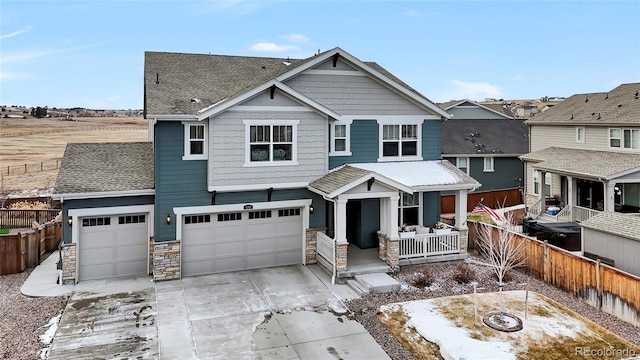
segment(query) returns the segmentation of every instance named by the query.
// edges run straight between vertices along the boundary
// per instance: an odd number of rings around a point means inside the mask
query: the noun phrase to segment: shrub
[[[434,276],[428,267],[423,267],[414,274],[411,280],[411,284],[415,287],[422,288],[430,286],[435,280]]]
[[[463,284],[469,283],[472,281],[476,280],[476,274],[475,269],[465,264],[458,264],[453,271],[453,279],[458,283]]]

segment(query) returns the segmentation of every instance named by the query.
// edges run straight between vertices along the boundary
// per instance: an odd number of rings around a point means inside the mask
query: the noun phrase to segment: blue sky
[[[513,99],[567,96],[577,93],[607,91],[622,83],[640,82],[640,0],[616,1],[340,1],[234,0],[212,1],[55,1],[3,0],[0,4],[0,104],[59,107],[86,107],[96,109],[141,109],[143,105],[143,80],[144,50],[254,56],[303,58],[338,46],[364,61],[375,61],[432,100],[438,102],[465,98],[482,101],[485,97]]]

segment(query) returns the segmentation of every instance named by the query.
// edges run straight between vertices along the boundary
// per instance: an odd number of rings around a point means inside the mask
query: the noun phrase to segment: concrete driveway
[[[357,296],[345,285],[331,285],[326,275],[315,266],[298,265],[186,278],[174,281],[154,283],[147,278],[119,279],[78,283],[61,320],[49,354],[49,359],[124,358],[161,359],[388,359],[387,355],[364,328],[349,313],[341,300]]]

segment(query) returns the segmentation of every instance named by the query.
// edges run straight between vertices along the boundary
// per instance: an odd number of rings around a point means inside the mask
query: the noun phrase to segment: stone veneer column
[[[317,233],[323,231],[322,229],[314,229],[308,228],[310,229],[306,229],[306,237],[305,242],[306,240],[305,253],[305,263],[308,265],[317,263],[316,254],[317,256]]]
[[[388,240],[387,235],[379,231],[377,233],[379,249],[378,254],[380,260],[385,261],[387,260],[387,242]]]
[[[70,244],[64,244],[61,246],[62,266],[62,280],[63,284],[75,283],[76,277],[76,243]]]
[[[468,229],[464,229],[462,230],[457,230],[461,233],[459,234],[460,248],[460,254],[466,254],[468,250],[467,248],[468,246]]]
[[[181,259],[180,254],[180,241],[167,241],[163,242],[154,243],[153,248],[153,281],[159,281],[180,279],[181,275],[180,270]]]
[[[393,269],[399,267],[399,239],[392,239],[387,237],[386,254],[386,263]]]
[[[336,272],[342,272],[347,270],[347,256],[348,242],[336,242],[336,255],[335,253],[336,259],[335,258],[336,263]]]

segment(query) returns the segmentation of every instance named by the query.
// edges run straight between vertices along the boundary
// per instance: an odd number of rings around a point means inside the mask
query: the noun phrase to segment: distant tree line
[[[48,108],[47,106],[43,107],[37,106],[39,107],[32,108],[31,111],[31,115],[36,117],[38,118],[42,118],[47,116],[47,112]]]

